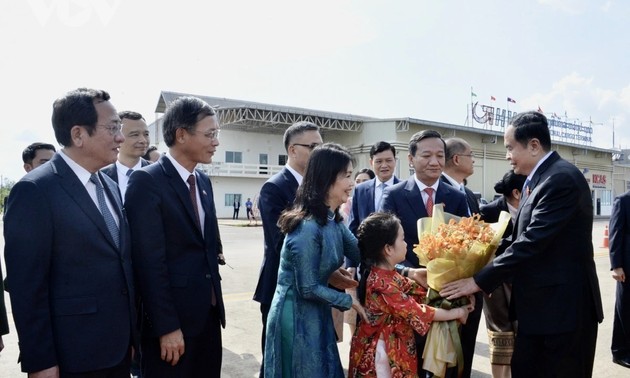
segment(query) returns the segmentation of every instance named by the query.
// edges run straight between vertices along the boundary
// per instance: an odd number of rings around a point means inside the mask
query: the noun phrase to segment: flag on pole
[[[538,110],[536,110],[540,113],[544,114],[544,113],[540,106],[538,106]]]
[[[512,103],[516,103],[517,102],[513,99],[509,97],[507,97],[507,101]]]
[[[494,96],[490,96],[491,100],[492,101],[496,101],[496,98]]]
[[[477,96],[474,92],[473,93],[471,89],[471,97],[477,97]]]
[[[552,118],[560,119],[560,116],[559,118],[555,112],[553,112],[553,114]]]
[[[564,113],[565,118],[568,118],[567,112],[565,109],[565,115]]]

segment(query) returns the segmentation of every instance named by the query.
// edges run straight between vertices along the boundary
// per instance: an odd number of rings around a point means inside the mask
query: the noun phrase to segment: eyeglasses
[[[311,150],[312,150],[320,145],[319,143],[303,144],[297,143],[292,144],[295,146],[300,146],[305,147]]]
[[[214,129],[213,131],[207,132],[202,133],[202,135],[207,138],[213,140],[218,140],[219,138],[220,129]],[[200,131],[194,130],[190,132],[196,134],[198,133],[201,133]]]
[[[115,136],[116,134],[121,132],[122,126],[122,122],[119,121],[114,124],[107,125],[97,124],[96,126],[102,127],[103,128],[107,130],[111,136]]]

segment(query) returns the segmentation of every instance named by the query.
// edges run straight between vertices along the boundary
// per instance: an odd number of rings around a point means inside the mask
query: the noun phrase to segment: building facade
[[[282,139],[285,129],[296,121],[310,121],[320,126],[324,142],[335,142],[346,146],[355,157],[355,170],[369,166],[369,149],[375,142],[383,140],[395,145],[397,152],[397,162],[396,175],[401,179],[407,179],[412,173],[407,157],[409,140],[414,133],[426,129],[432,129],[441,133],[444,138],[459,137],[469,142],[475,154],[475,172],[468,180],[468,187],[489,201],[495,197],[494,184],[511,168],[505,157],[502,130],[449,124],[412,118],[381,119],[313,110],[214,97],[193,95],[202,99],[217,109],[221,127],[220,145],[211,165],[199,167],[210,175],[213,185],[218,217],[232,217],[234,200],[238,200],[243,208],[248,197],[257,204],[257,195],[263,183],[284,166],[287,158]],[[552,148],[582,171],[591,188],[594,208],[594,216],[610,216],[613,197],[630,188],[630,166],[613,165],[613,157],[616,151],[571,143],[552,139]],[[168,105],[177,98],[188,94],[162,91],[156,109],[156,121],[150,125],[151,141],[162,151],[167,150],[162,141],[161,117]]]

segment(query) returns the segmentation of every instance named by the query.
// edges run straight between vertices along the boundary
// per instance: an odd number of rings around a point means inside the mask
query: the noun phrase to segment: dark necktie
[[[103,188],[100,181],[95,173],[90,176],[90,181],[95,184],[98,204],[101,213],[104,219],[106,226],[112,237],[117,248],[119,248],[119,229],[116,223],[114,218],[109,209],[106,202]]]
[[[423,190],[427,193],[428,197],[425,205],[428,216],[430,217],[432,216],[433,206],[434,206],[433,195],[434,189],[430,187],[428,187]]]
[[[130,177],[130,176],[133,171],[133,169],[128,169],[127,173],[126,171],[126,176],[129,177]]]
[[[528,179],[526,179],[521,192],[521,201],[525,201],[529,195],[529,188],[530,180]]]
[[[190,187],[189,191],[191,200],[193,205],[193,208],[195,213],[196,223],[199,229],[201,229],[200,223],[200,219],[197,202],[196,195],[196,181],[195,177],[192,173],[188,178],[187,181]],[[216,297],[213,286],[212,284],[211,293],[211,302],[212,306],[216,306]],[[209,274],[207,277],[211,277]]]
[[[200,219],[197,201],[196,192],[196,182],[195,177],[192,173],[188,178],[187,181],[189,185],[189,192],[193,207],[195,215],[195,222],[199,229],[201,230]]]

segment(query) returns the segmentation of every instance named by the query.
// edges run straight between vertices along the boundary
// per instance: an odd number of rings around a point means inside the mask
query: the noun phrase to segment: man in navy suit
[[[442,203],[446,212],[459,216],[468,216],[468,207],[465,195],[451,186],[443,183],[439,180],[445,164],[445,143],[438,131],[430,130],[424,130],[413,135],[409,143],[409,151],[408,160],[415,173],[408,180],[401,182],[386,190],[383,197],[381,205],[381,210],[391,212],[397,215],[401,221],[405,234],[405,240],[407,247],[406,259],[403,263],[406,267],[419,268],[419,259],[413,251],[414,244],[418,244],[417,225],[417,219],[429,216],[426,206],[429,197],[428,192],[432,192],[431,197],[432,203],[437,204]]]
[[[379,141],[370,148],[370,164],[377,177],[360,184],[355,187],[352,200],[352,208],[349,219],[349,229],[354,235],[358,227],[363,220],[372,213],[379,209],[385,188],[390,187],[399,182],[398,178],[393,175],[396,167],[396,151],[394,146],[387,142],[383,141]]]
[[[56,148],[52,145],[47,143],[36,142],[31,144],[25,148],[22,154],[23,165],[24,169],[27,173],[41,165],[49,161],[56,152]]]
[[[10,289],[14,320],[18,333],[22,370],[29,373],[29,377],[129,377],[131,347],[136,339],[133,276],[130,252],[131,245],[128,226],[116,184],[108,177],[98,172],[102,167],[115,161],[119,145],[123,142],[120,119],[106,91],[80,88],[54,101],[52,122],[56,138],[63,149],[44,165],[30,172],[14,186],[9,198],[4,227],[7,285]]]
[[[474,173],[474,154],[469,143],[463,139],[454,137],[446,139],[445,162],[444,170],[440,179],[443,183],[449,185],[465,194],[470,215],[471,214],[479,214],[479,203],[474,193],[464,185],[464,181]],[[471,377],[473,359],[475,350],[476,339],[483,306],[483,295],[480,293],[475,293],[475,309],[469,315],[466,324],[462,326],[461,333],[461,339],[464,362],[462,378]]]
[[[465,195],[451,186],[439,181],[445,164],[445,153],[446,145],[440,134],[433,130],[424,130],[413,135],[409,141],[408,165],[414,169],[414,174],[407,180],[397,184],[385,191],[380,210],[392,212],[398,216],[404,231],[404,236],[407,247],[406,260],[401,264],[405,266],[400,270],[403,275],[408,276],[411,272],[414,276],[420,267],[418,257],[413,251],[414,244],[418,244],[417,220],[432,215],[432,204],[444,203],[444,210],[449,213],[460,216],[468,216],[468,208]],[[425,337],[416,336],[416,343],[419,356],[418,361],[418,374],[428,374],[422,367],[422,352],[424,348]],[[424,280],[426,284],[426,270]]]
[[[613,357],[613,362],[630,369],[630,282],[627,278],[626,272],[630,272],[630,190],[615,199],[610,220],[610,257],[612,276],[617,282],[616,287],[616,296],[613,326],[611,350]]]
[[[448,283],[439,294],[450,299],[480,291],[490,293],[503,282],[512,277],[511,316],[519,322],[511,364],[513,377],[591,377],[592,373],[598,324],[603,318],[601,298],[593,255],[592,234],[593,212],[591,192],[588,184],[580,170],[551,150],[551,140],[546,117],[538,112],[530,111],[516,115],[504,133],[504,143],[507,150],[507,156],[516,174],[528,175],[516,219],[512,235],[503,241],[495,259],[473,277]]]
[[[124,202],[125,195],[129,177],[133,171],[150,164],[151,163],[141,157],[145,155],[149,145],[149,131],[146,122],[141,114],[133,111],[123,111],[118,113],[122,123],[122,132],[126,140],[121,144],[119,154],[116,162],[102,169],[102,171],[113,179],[119,186],[120,192]]]
[[[258,206],[263,224],[264,240],[264,257],[261,268],[258,282],[253,299],[260,303],[263,327],[262,334],[262,348],[264,356],[264,351],[267,317],[276,287],[281,248],[284,240],[284,236],[277,225],[278,220],[282,211],[292,206],[295,198],[296,192],[306,170],[308,160],[313,149],[323,143],[318,126],[309,122],[302,121],[294,124],[285,131],[283,141],[288,157],[287,162],[284,168],[265,182],[260,191]],[[261,378],[264,365],[264,360],[261,366]]]
[[[133,262],[143,309],[142,329],[142,377],[219,377],[221,372],[222,352],[221,326],[225,327],[225,313],[220,282],[218,228],[212,187],[208,176],[195,169],[198,163],[210,164],[219,144],[219,124],[215,110],[202,100],[194,97],[180,97],[169,106],[163,117],[163,138],[170,151],[155,163],[134,172],[130,178],[125,200],[132,234]]]

